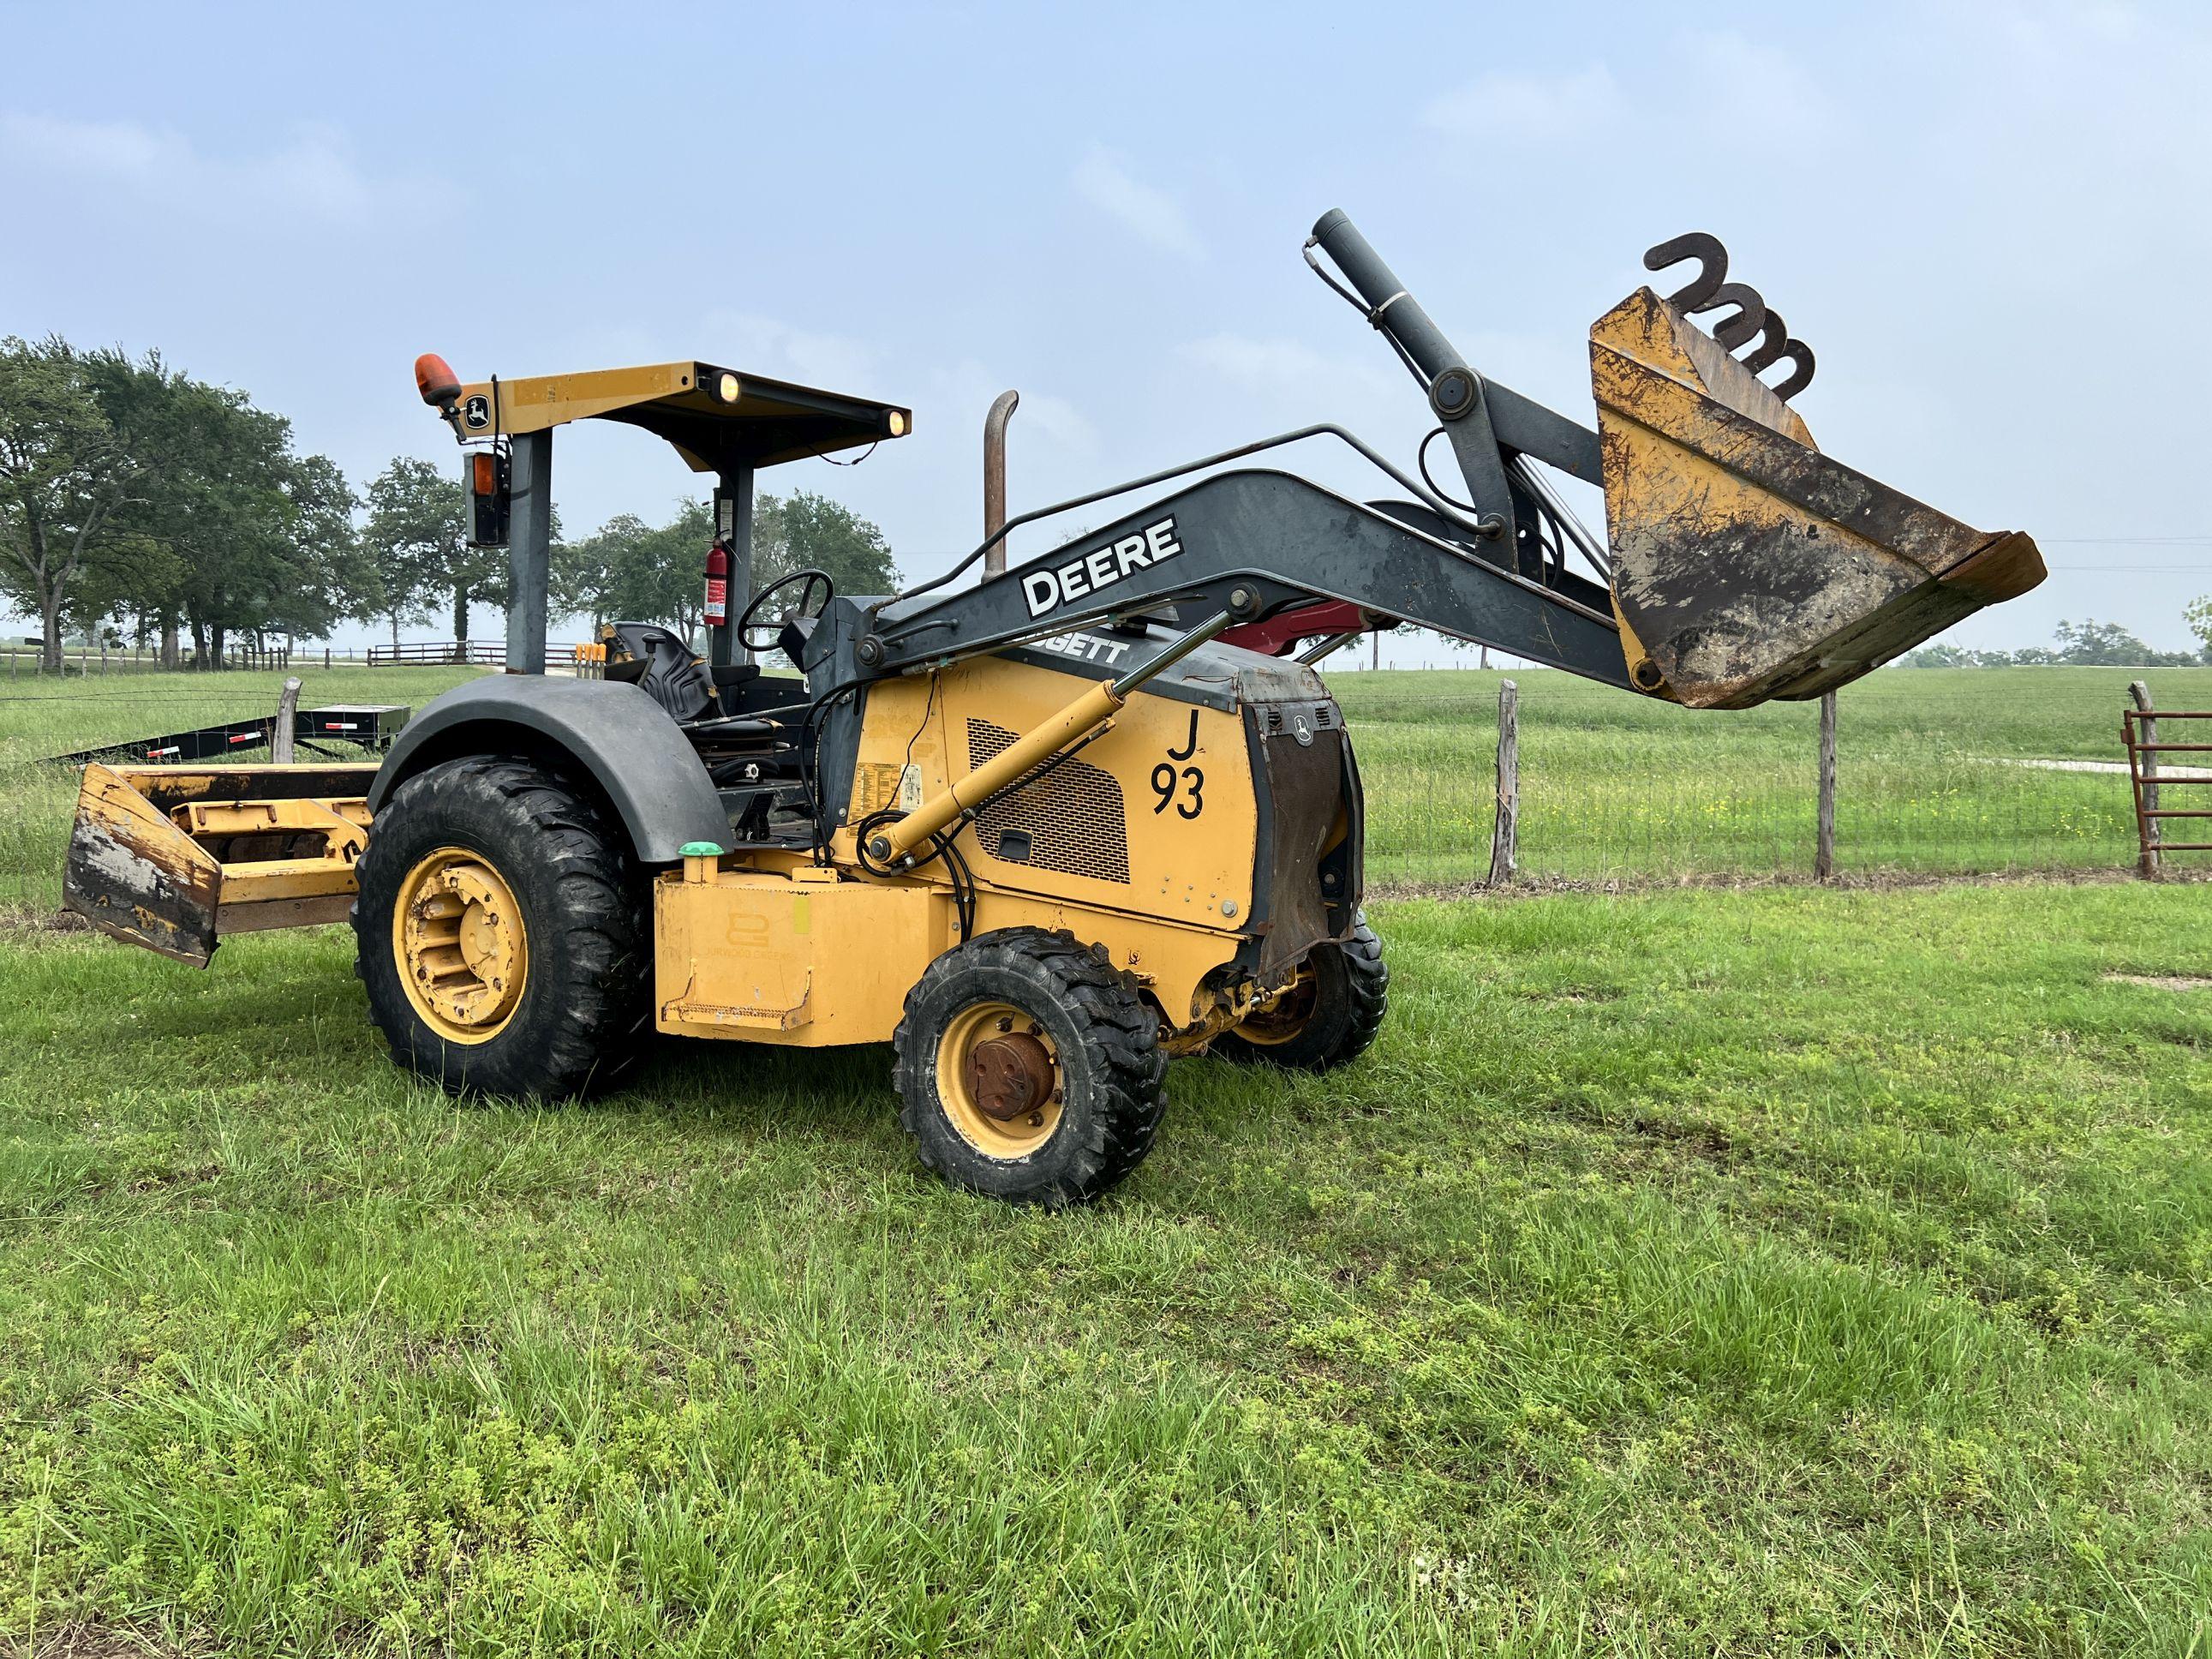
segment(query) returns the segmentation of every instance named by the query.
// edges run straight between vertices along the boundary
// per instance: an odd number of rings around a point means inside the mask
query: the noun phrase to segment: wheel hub
[[[1261,1046],[1275,1046],[1292,1041],[1304,1029],[1318,1002],[1319,981],[1310,961],[1300,964],[1294,980],[1263,1004],[1233,1030],[1239,1038]]]
[[[1057,1083],[1052,1058],[1042,1042],[1024,1032],[1015,1032],[980,1042],[967,1055],[967,1080],[978,1109],[998,1122],[1008,1121],[1034,1111],[1048,1101]]]
[[[427,1024],[451,1041],[484,1042],[505,1027],[521,996],[527,973],[527,940],[519,903],[507,883],[484,856],[470,849],[446,847],[419,860],[400,884],[392,933],[396,964],[410,1002]]]
[[[937,1051],[937,1086],[948,1118],[964,1139],[988,1157],[1010,1160],[1029,1155],[1051,1138],[1062,1118],[1064,1087],[1058,1050],[1042,1026],[1026,1012],[1009,1003],[985,1000],[964,1008],[950,1021]]]

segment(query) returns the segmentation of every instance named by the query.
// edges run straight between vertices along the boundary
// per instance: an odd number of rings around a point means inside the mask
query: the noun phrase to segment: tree
[[[0,545],[7,590],[35,606],[40,620],[44,672],[60,672],[62,625],[70,586],[85,568],[111,519],[126,501],[145,469],[144,459],[117,429],[93,392],[83,360],[58,336],[33,344],[9,336],[0,341]]]
[[[270,625],[292,636],[325,637],[333,623],[343,618],[368,619],[380,614],[381,588],[377,571],[364,554],[353,518],[361,502],[339,467],[325,456],[311,454],[294,459],[283,486],[291,510],[291,537],[299,581],[287,591],[275,596],[266,611]]]
[[[2200,654],[2203,661],[2212,662],[2212,596],[2202,596],[2190,603],[2185,609],[2185,619],[2191,630],[2200,641]]]
[[[2122,625],[2087,620],[2078,625],[2063,619],[2056,629],[2057,655],[2061,662],[2099,665],[2136,665],[2151,663],[2159,654]]]
[[[466,492],[459,479],[418,459],[398,458],[373,481],[368,489],[368,516],[362,540],[381,597],[380,610],[391,622],[395,646],[402,622],[427,621],[437,599],[450,600],[454,640],[464,644],[468,639],[468,609],[471,600],[502,601],[505,571],[504,550],[469,545]]]
[[[554,597],[565,613],[590,615],[595,623],[619,619],[665,624],[690,641],[702,617],[704,554],[713,537],[711,511],[705,503],[696,499],[684,503],[670,524],[655,527],[634,514],[617,515],[594,536],[556,548],[553,568]]]
[[[112,349],[83,358],[94,394],[114,427],[140,451],[155,457],[114,518],[98,557],[98,586],[106,614],[137,616],[143,630],[158,623],[166,660],[173,662],[179,617],[190,625],[199,666],[221,667],[230,632],[317,636],[349,610],[349,590],[358,585],[351,523],[355,499],[340,471],[325,457],[296,455],[289,420],[254,406],[243,392],[210,385],[167,368],[155,353],[137,361]]]
[[[1899,666],[1913,667],[2074,665],[2175,666],[2199,662],[2200,653],[2157,651],[2122,625],[2089,620],[2079,624],[2062,620],[2056,631],[2057,648],[2028,646],[2012,652],[1976,650],[1940,642],[1923,647],[1899,659]],[[2212,627],[2212,601],[2200,600],[2188,612],[2196,629],[2197,607],[2204,606],[2206,624]],[[2212,659],[2211,647],[2202,656]]]
[[[810,491],[798,490],[787,498],[764,494],[757,498],[754,517],[752,586],[755,592],[799,568],[820,568],[830,575],[841,594],[879,595],[895,592],[897,580],[891,552],[881,529],[841,504]]]
[[[711,508],[694,497],[682,502],[673,520],[656,527],[629,514],[609,520],[598,534],[556,550],[553,586],[555,600],[567,614],[589,614],[595,624],[613,619],[665,624],[691,642],[702,617],[704,557],[714,534]],[[786,498],[765,493],[757,497],[753,521],[750,593],[756,594],[794,570],[811,567],[829,573],[842,593],[878,594],[892,592],[897,580],[887,542],[878,526],[823,496],[800,490]]]

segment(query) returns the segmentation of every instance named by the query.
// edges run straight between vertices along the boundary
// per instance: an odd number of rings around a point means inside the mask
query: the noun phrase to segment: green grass
[[[1042,1218],[950,1194],[919,1172],[896,1125],[885,1050],[811,1055],[668,1043],[623,1095],[567,1110],[455,1105],[392,1068],[366,1024],[343,929],[234,939],[205,974],[25,921],[52,909],[72,785],[32,757],[270,707],[277,676],[158,677],[1,703],[0,1017],[0,1652],[73,1653],[141,1641],[181,1652],[1796,1653],[2201,1653],[2212,1586],[2212,994],[2110,977],[2212,975],[2203,889],[2179,884],[1674,893],[1378,907],[1396,973],[1391,1024],[1365,1061],[1325,1081],[1178,1062],[1169,1128],[1146,1168],[1097,1210]],[[1656,799],[1686,779],[1781,777],[1810,752],[1809,709],[1697,717],[1522,675],[1530,776],[1562,793],[1547,834],[1599,856],[1598,759]],[[1845,755],[2100,755],[2124,675],[1883,675],[1845,695]],[[1489,767],[1486,722],[1494,676],[1340,676],[1383,836],[1433,774]],[[425,702],[449,671],[309,674],[307,699]],[[2162,701],[2203,701],[2212,688],[2161,670]],[[1385,844],[1373,873],[1419,872],[1413,852]],[[1759,851],[1705,823],[1691,845]]]
[[[1885,672],[1844,690],[1839,706],[1838,867],[1850,873],[2120,868],[2136,857],[2131,798],[2124,775],[2054,773],[2006,763],[2027,758],[2119,760],[2119,714],[2134,669],[2024,669]],[[1542,671],[1521,673],[1523,788],[1520,866],[1527,876],[1601,879],[1809,873],[1814,811],[1817,708],[1806,703],[1699,714]],[[1331,682],[1353,726],[1369,801],[1369,877],[1380,884],[1460,883],[1485,875],[1492,824],[1497,673],[1470,670],[1340,674]],[[51,911],[59,898],[59,860],[75,782],[35,757],[156,731],[255,715],[273,709],[281,674],[235,672],[0,683],[0,912]],[[303,670],[305,700],[425,702],[469,670]],[[2212,708],[2212,668],[2149,671],[2164,706]]]
[[[1804,888],[1382,906],[1395,975],[1392,1022],[1367,1060],[1326,1081],[1178,1061],[1169,1126],[1148,1165],[1100,1208],[1048,1218],[953,1194],[920,1173],[895,1122],[885,1050],[808,1055],[669,1043],[627,1093],[568,1110],[459,1106],[404,1080],[366,1028],[343,931],[240,939],[204,975],[76,935],[0,938],[0,1648],[120,1638],[238,1655],[395,1652],[2201,1654],[2212,1569],[2212,995],[2107,977],[2212,973],[2203,888],[2123,884],[1838,891]]]
[[[0,682],[0,915],[51,914],[60,902],[60,863],[78,783],[73,769],[41,765],[43,757],[140,737],[274,714],[285,673],[237,671],[216,673],[137,673],[64,680],[31,678]],[[472,670],[399,668],[300,668],[302,707],[333,702],[395,703],[420,708],[439,692],[476,676]],[[248,758],[267,761],[265,749]]]
[[[2120,867],[2136,856],[2132,798],[2126,776],[2054,772],[2006,763],[2028,758],[2123,761],[2118,732],[2130,678],[2148,676],[2166,708],[2212,708],[2212,669],[2057,669],[1883,672],[1845,689],[1838,698],[1838,867],[1848,872],[1946,872]],[[1626,695],[1552,672],[1521,672],[1522,871],[1532,875],[1591,878],[1810,872],[1815,814],[1818,706],[1775,702],[1753,710],[1697,713]],[[1493,814],[1498,673],[1471,671],[1338,674],[1332,681],[1357,738],[1370,805],[1370,872],[1387,881],[1468,880],[1485,873]]]

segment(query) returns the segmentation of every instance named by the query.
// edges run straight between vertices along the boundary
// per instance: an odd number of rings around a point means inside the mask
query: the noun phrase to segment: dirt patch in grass
[[[2181,975],[2164,975],[2110,972],[2101,976],[2107,981],[2174,991],[2191,991],[2212,989],[2212,977]]]
[[[23,906],[0,906],[0,935],[30,936],[43,934],[88,933],[98,931],[86,919],[70,910],[46,912]]]

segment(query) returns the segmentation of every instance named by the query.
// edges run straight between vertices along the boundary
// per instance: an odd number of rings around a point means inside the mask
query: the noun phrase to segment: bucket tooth
[[[1645,287],[1601,317],[1590,331],[1591,358],[1613,568],[1613,597],[1634,684],[1694,708],[1741,708],[1773,698],[1811,698],[1858,678],[1980,608],[2033,589],[2046,574],[2037,546],[2025,533],[1978,532],[1820,453],[1804,422],[1780,395],[1669,302]],[[1793,340],[1782,351],[1797,361],[1785,392],[1810,378],[1810,353]]]

